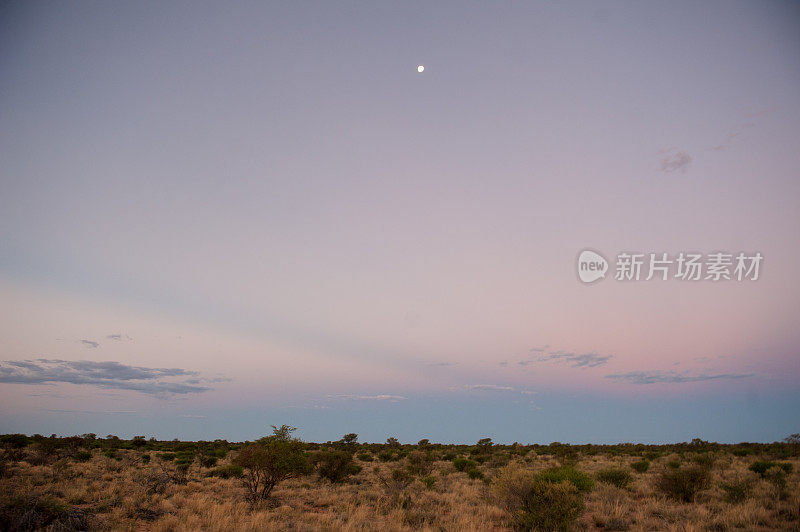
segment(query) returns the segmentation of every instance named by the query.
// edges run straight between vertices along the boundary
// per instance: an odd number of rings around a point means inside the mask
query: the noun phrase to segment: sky
[[[794,2],[127,2],[30,2],[4,2],[0,8],[0,432],[80,434],[243,440],[265,436],[273,425],[291,424],[306,441],[328,441],[356,431],[361,441],[420,440],[469,443],[486,436],[505,443],[591,442],[776,441],[800,430],[800,245],[800,5]],[[676,277],[679,254],[762,256],[757,278],[688,280]],[[672,259],[667,277],[617,279],[622,252]],[[606,277],[581,283],[576,257],[587,248],[607,259]]]

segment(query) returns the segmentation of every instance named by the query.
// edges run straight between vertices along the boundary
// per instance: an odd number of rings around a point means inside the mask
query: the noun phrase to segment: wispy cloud
[[[723,374],[710,374],[704,373],[692,375],[687,372],[663,371],[635,371],[631,372],[606,375],[605,378],[637,384],[677,383],[696,382],[729,379],[740,379],[754,377],[754,373],[744,374],[731,373]]]
[[[81,339],[80,342],[85,346],[91,348],[95,348],[99,347],[100,344],[98,342],[84,339]]]
[[[753,113],[745,113],[745,120],[735,125],[729,129],[727,133],[719,144],[709,148],[714,151],[722,151],[726,149],[738,138],[744,134],[747,129],[754,127],[761,117],[770,113],[770,111],[766,109]]]
[[[675,147],[660,151],[662,158],[660,162],[660,170],[665,173],[670,173],[678,171],[685,173],[692,161],[692,157],[685,151],[676,149]]]
[[[65,383],[96,386],[108,389],[130,390],[158,396],[204,392],[211,388],[201,384],[197,372],[176,368],[151,368],[127,365],[112,361],[101,362],[87,361],[70,361],[54,359],[38,359],[18,361],[0,361],[0,383],[35,384],[44,384]]]
[[[614,355],[601,355],[597,353],[588,353],[578,354],[570,352],[558,351],[547,353],[539,357],[539,361],[558,361],[567,363],[572,367],[584,368],[601,366],[607,363]]]
[[[138,414],[138,411],[128,411],[124,410],[116,411],[88,410],[57,409],[45,409],[46,412],[62,414],[86,414],[93,415],[97,414],[120,415],[129,415]]]
[[[106,338],[111,340],[118,341],[128,340],[132,340],[132,338],[126,334],[124,335],[120,333],[116,333],[118,334],[111,334],[106,336]]]
[[[464,388],[471,390],[478,390],[501,391],[515,391],[515,388],[508,386],[499,385],[493,384],[472,384],[470,385],[464,385]]]
[[[387,394],[369,395],[342,394],[336,395],[328,395],[329,398],[337,399],[352,400],[375,401],[386,401],[395,402],[407,399],[405,396]]]

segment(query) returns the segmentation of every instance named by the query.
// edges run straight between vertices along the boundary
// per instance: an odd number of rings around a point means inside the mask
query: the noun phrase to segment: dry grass
[[[308,476],[279,483],[270,499],[254,506],[248,502],[241,479],[208,477],[196,461],[189,469],[185,485],[168,479],[175,471],[175,464],[154,457],[152,463],[143,463],[140,450],[118,450],[119,460],[108,458],[95,449],[91,459],[85,462],[63,459],[43,465],[33,465],[27,461],[7,461],[0,483],[0,502],[5,509],[14,501],[55,501],[80,518],[94,529],[179,531],[198,530],[226,531],[235,530],[508,530],[510,525],[506,514],[492,497],[488,484],[499,470],[488,462],[480,467],[488,480],[470,480],[466,472],[456,472],[451,462],[435,461],[431,476],[436,480],[430,488],[418,479],[396,492],[380,480],[391,477],[390,471],[406,462],[360,462],[364,469],[346,483],[334,484]],[[721,453],[711,469],[711,486],[698,493],[695,502],[687,503],[667,498],[657,487],[657,480],[674,456],[657,458],[646,473],[634,473],[629,465],[641,458],[600,456],[578,457],[575,467],[591,475],[610,467],[631,470],[634,480],[624,489],[600,482],[584,498],[585,510],[574,526],[579,530],[670,530],[674,531],[715,530],[800,530],[800,463],[793,458],[794,470],[781,488],[747,470],[753,459]],[[740,503],[730,503],[721,484],[746,479],[751,489]],[[556,464],[553,456],[528,454],[525,459],[513,459],[536,472]],[[162,490],[153,489],[152,479],[162,474],[169,477]],[[9,521],[0,523],[0,529],[10,528]]]

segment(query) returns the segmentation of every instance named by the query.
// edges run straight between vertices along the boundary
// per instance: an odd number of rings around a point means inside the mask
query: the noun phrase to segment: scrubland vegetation
[[[478,530],[800,530],[800,436],[796,434],[779,443],[723,445],[701,441],[670,445],[495,445],[487,437],[472,445],[442,445],[423,440],[412,446],[391,438],[384,444],[359,443],[356,433],[324,444],[301,442],[285,424],[256,442],[232,443],[223,440],[190,442],[136,438],[129,440],[88,434],[66,438],[17,435],[0,435],[0,530]]]

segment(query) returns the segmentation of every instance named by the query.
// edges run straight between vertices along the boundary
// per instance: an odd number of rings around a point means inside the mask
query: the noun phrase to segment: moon
[[[425,67],[423,65],[419,65],[417,68],[418,73],[422,73],[423,72]]]

